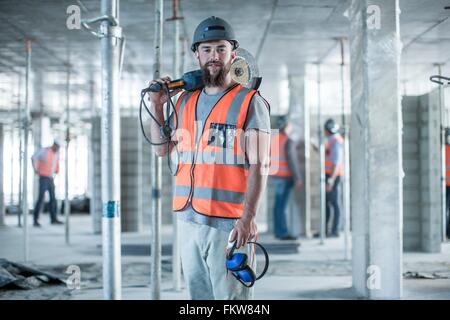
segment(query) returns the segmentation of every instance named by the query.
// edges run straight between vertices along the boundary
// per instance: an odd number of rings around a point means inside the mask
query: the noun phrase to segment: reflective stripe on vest
[[[178,115],[178,129],[175,134],[177,145],[172,151],[172,157],[178,152],[173,204],[173,211],[182,211],[191,200],[192,208],[198,213],[210,216],[228,218],[241,218],[244,208],[244,200],[247,184],[248,167],[243,149],[244,135],[243,129],[246,119],[250,102],[256,91],[237,85],[220,98],[206,119],[206,123],[196,127],[196,107],[201,90],[185,93],[178,99],[176,107]],[[198,129],[202,130],[200,140],[195,144]]]
[[[290,169],[288,164],[286,150],[286,146],[288,139],[287,135],[283,132],[279,132],[272,137],[271,144],[270,168],[269,173],[271,175],[281,177],[291,177],[292,173]]]
[[[54,152],[49,148],[45,148],[46,150],[44,155],[38,158],[36,162],[35,163],[36,169],[36,173],[40,175],[49,177],[53,175],[52,169],[54,156]]]
[[[446,143],[445,150],[445,154],[446,172],[446,186],[450,186],[450,145],[447,145]]]
[[[325,173],[330,176],[333,172],[333,167],[334,165],[331,158],[331,151],[335,143],[343,144],[343,140],[342,136],[338,135],[329,138],[325,146]],[[342,164],[342,160],[338,165],[337,176],[341,176],[343,175]]]

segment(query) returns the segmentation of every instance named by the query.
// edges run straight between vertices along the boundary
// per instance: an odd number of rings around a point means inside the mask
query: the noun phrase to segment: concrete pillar
[[[4,146],[4,125],[0,123],[0,226],[4,225],[5,223],[5,208],[4,189],[4,173],[4,152],[3,154]]]
[[[144,225],[151,225],[151,199],[152,195],[151,180],[151,165],[152,147],[145,139],[141,139],[141,145],[142,163],[140,164],[141,168],[140,170],[142,177],[142,183],[143,187],[141,190],[142,208],[142,212],[141,216],[143,220]],[[148,128],[149,122],[144,124],[146,124]]]
[[[151,223],[150,219],[151,209],[150,211],[152,190],[151,185],[151,172],[150,161],[152,153],[151,145],[146,140],[142,138],[142,134],[139,127],[139,153],[140,157],[139,166],[140,177],[138,179],[140,180],[141,188],[139,192],[141,196],[139,203],[142,208],[140,212],[141,220],[144,225],[148,225]],[[162,177],[161,200],[162,212],[161,221],[162,225],[168,225],[172,224],[172,189],[173,185],[171,172],[168,165],[167,157],[163,157],[161,164]],[[172,171],[176,170],[175,164],[172,164]]]
[[[271,228],[272,215],[272,211],[270,206],[269,208],[268,194],[268,190],[274,190],[272,189],[274,188],[270,189],[270,184],[269,184],[271,180],[269,176],[268,183],[264,192],[261,197],[259,206],[256,217],[256,221],[258,226],[258,231],[260,234],[263,233],[269,233],[273,231],[272,226]]]
[[[42,120],[43,120],[44,109],[43,98],[43,86],[44,84],[43,73],[37,70],[34,74],[34,78],[32,90],[33,92],[33,98],[30,107],[32,111],[33,122],[32,123],[32,134],[33,138],[34,146],[31,151],[31,155],[40,148],[44,146],[42,144],[43,129],[44,125]],[[31,202],[38,198],[39,178],[37,174],[33,174],[33,199],[31,199]],[[43,211],[44,205],[41,210]]]
[[[296,212],[290,216],[290,224],[295,228],[292,232],[294,236],[302,235],[307,237],[311,236],[310,186],[310,114],[305,102],[305,77],[303,71],[300,75],[289,75],[289,108],[290,118],[293,128],[293,133],[292,137],[298,144],[298,156],[300,164],[300,168],[304,186],[299,192],[294,188],[293,197],[293,202],[290,209]]]
[[[403,137],[402,153],[403,157],[403,168],[405,175],[403,182],[403,205],[404,209],[403,220],[403,250],[408,251],[417,251],[421,250],[421,187],[420,152],[420,142],[419,138],[420,134],[419,115],[419,98],[415,96],[411,97],[403,96],[402,101]]]
[[[91,118],[90,154],[89,152],[90,160],[90,169],[91,188],[90,213],[92,220],[93,226],[93,230],[94,234],[101,234],[102,230],[102,210],[101,187],[101,120],[99,116]]]
[[[171,225],[173,221],[172,220],[172,208],[173,186],[172,175],[168,166],[167,155],[162,160],[162,164],[161,168],[162,172],[162,183],[161,194],[162,210],[161,223],[164,225]],[[172,165],[172,171],[176,171],[176,166]]]
[[[35,79],[33,87],[33,94],[32,109],[34,112],[35,117],[33,120],[33,138],[34,142],[35,150],[42,147],[45,147],[53,142],[50,136],[50,119],[45,116],[44,91],[44,87],[45,83],[44,73],[40,72],[35,72]]]
[[[351,29],[350,35],[352,105],[351,128],[351,204],[353,235],[352,239],[353,267],[353,286],[358,295],[372,299],[399,299],[402,294],[402,214],[403,210],[402,199],[402,183],[403,175],[402,166],[401,125],[402,121],[400,108],[399,77],[400,42],[399,33],[399,0],[352,0],[349,10]]]
[[[139,126],[136,125],[137,121],[135,117],[122,117],[121,120],[121,211],[122,209],[121,224],[123,232],[132,231],[139,231],[142,224],[141,216],[139,210],[139,205],[140,199],[138,195],[142,186],[139,185],[139,176],[140,167],[138,162],[139,158],[138,154],[141,152],[141,147],[138,137],[141,133]]]
[[[143,148],[145,147],[143,144],[143,140],[145,140],[140,130],[140,125],[139,118],[136,118],[136,125],[139,129],[138,128],[137,139],[138,150],[137,159],[137,169],[136,167],[137,173],[137,208],[138,218],[140,222],[140,228],[142,231],[144,224],[144,220],[143,209],[144,211],[143,202],[143,190],[144,186],[143,167],[142,165],[143,161]]]
[[[419,120],[420,134],[420,149],[421,209],[421,249],[425,252],[441,252],[442,226],[442,207],[441,197],[442,193],[441,184],[441,156],[440,125],[441,123],[439,99],[440,101],[439,89],[420,97],[420,116]]]
[[[403,115],[403,166],[405,173],[403,188],[404,195],[403,200],[404,207],[403,248],[408,251],[441,252],[442,205],[441,198],[442,194],[441,183],[440,130],[439,90],[437,90],[423,96],[403,97],[402,103]]]

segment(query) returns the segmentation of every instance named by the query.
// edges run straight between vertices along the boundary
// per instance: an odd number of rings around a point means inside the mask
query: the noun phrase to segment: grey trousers
[[[178,219],[180,239],[180,246],[182,266],[185,280],[191,299],[196,300],[248,300],[253,298],[253,288],[248,288],[244,286],[229,272],[227,277],[226,262],[226,249],[229,233],[204,225]],[[252,269],[255,270],[256,264],[252,259],[250,252],[250,246],[248,245],[244,248],[240,248],[239,252],[243,252],[247,253]]]

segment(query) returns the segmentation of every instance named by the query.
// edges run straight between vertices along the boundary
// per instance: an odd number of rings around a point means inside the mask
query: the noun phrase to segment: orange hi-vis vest
[[[333,167],[334,165],[332,161],[331,155],[331,151],[335,143],[343,144],[343,137],[338,134],[329,138],[325,146],[325,173],[330,176],[333,172]],[[339,164],[337,164],[338,168],[337,172],[337,176],[341,176],[343,175],[342,164],[342,160]]]
[[[246,122],[250,101],[257,91],[237,85],[224,94],[212,109],[206,119],[206,123],[198,125],[196,121],[196,109],[201,90],[190,92],[184,92],[177,101],[176,107],[178,118],[178,127],[175,134],[176,144],[172,151],[172,155],[176,152],[179,159],[177,166],[173,199],[173,211],[182,211],[191,203],[192,209],[203,215],[226,218],[240,218],[244,210],[244,200],[247,187],[248,164],[242,147],[244,136],[243,128]],[[197,136],[200,141],[195,142]],[[202,131],[197,133],[197,129]]]
[[[288,140],[286,133],[280,132],[273,136],[271,141],[270,158],[270,167],[269,174],[274,176],[281,177],[292,177],[292,173],[288,165],[286,149],[286,145]]]
[[[445,154],[446,172],[446,186],[450,186],[450,145],[445,144]]]
[[[49,147],[45,149],[45,153],[44,153],[36,159],[35,164],[36,169],[36,173],[42,176],[51,177],[53,174],[53,170],[52,172],[53,167],[54,157],[56,156],[52,149]],[[57,163],[56,161],[55,173],[59,173],[59,159],[56,159]]]

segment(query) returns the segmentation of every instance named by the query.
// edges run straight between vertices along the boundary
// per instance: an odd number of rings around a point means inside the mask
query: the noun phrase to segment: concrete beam
[[[350,35],[352,106],[351,129],[350,135],[351,145],[351,204],[353,235],[352,239],[353,269],[353,286],[358,295],[371,299],[399,299],[402,294],[402,220],[403,202],[402,185],[403,175],[402,166],[401,125],[402,121],[400,104],[399,81],[400,40],[399,35],[399,0],[352,0],[349,10],[351,25]]]

